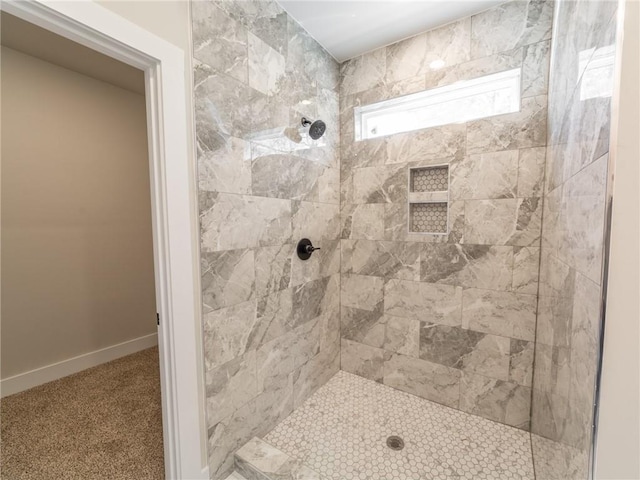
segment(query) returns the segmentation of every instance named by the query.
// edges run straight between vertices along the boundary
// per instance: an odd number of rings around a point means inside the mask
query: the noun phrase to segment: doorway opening
[[[189,86],[184,51],[126,19],[92,2],[71,2],[47,3],[37,0],[26,2],[8,0],[0,6],[0,10],[144,72],[144,86],[148,157],[155,294],[154,327],[157,313],[157,335],[161,399],[164,475],[168,478],[207,478],[202,368],[199,314],[199,290],[197,251],[197,216],[195,206],[193,176],[193,147],[189,132],[189,116],[185,99]],[[65,361],[54,363],[61,377],[74,372]],[[43,373],[36,368],[33,384],[47,382],[48,378],[35,378]],[[104,361],[110,360],[102,348],[96,353]],[[3,392],[9,383],[3,381],[1,385]],[[64,276],[58,276],[55,281],[64,282]],[[84,134],[82,127],[77,135]],[[133,351],[140,350],[139,343]]]
[[[5,12],[1,14],[3,139],[2,144],[2,403],[1,408],[3,472],[10,478],[64,477],[68,471],[87,479],[99,474],[111,478],[163,478],[164,472],[159,358],[158,353],[151,203],[144,72]]]

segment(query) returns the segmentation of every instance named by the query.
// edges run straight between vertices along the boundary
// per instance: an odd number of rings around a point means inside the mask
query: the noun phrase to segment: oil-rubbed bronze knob
[[[301,239],[297,246],[297,252],[298,256],[301,260],[305,260],[309,259],[312,253],[316,250],[320,250],[320,247],[314,247],[309,239],[305,238]]]

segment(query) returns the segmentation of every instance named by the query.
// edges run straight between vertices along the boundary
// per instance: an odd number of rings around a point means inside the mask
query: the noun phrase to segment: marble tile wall
[[[542,217],[542,201],[546,148],[547,101],[553,9],[552,1],[514,1],[344,62],[340,69],[341,186],[341,331],[342,369],[449,406],[527,430],[529,426]],[[522,109],[516,113],[354,142],[354,107],[513,68],[522,68]],[[444,236],[408,233],[407,178],[409,167],[448,164],[451,172],[450,232]],[[442,60],[446,66],[435,71],[430,66],[434,60]]]
[[[614,63],[617,23],[617,1],[584,2],[561,1],[556,4],[554,29],[562,34],[553,37],[549,103],[548,140],[542,235],[542,254],[533,382],[532,413],[532,443],[537,476],[547,479],[589,479],[596,376],[599,351],[601,280],[603,258],[606,192],[613,78],[613,68],[601,68],[595,77],[588,70],[600,62],[598,53],[609,48],[611,67]],[[584,93],[592,90],[596,78],[603,95],[592,97]]]
[[[340,205],[338,65],[274,0],[211,0],[192,2],[194,87],[198,168],[206,396],[210,472],[213,479],[224,478],[233,466],[233,452],[255,436],[264,435],[338,371],[340,363],[339,307],[340,283]],[[321,140],[313,141],[299,128],[301,116],[324,119],[328,128]],[[295,254],[296,242],[305,236],[322,248],[304,263]]]

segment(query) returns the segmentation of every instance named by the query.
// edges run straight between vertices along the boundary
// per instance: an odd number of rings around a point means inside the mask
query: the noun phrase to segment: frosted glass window
[[[356,140],[361,140],[453,123],[463,123],[471,120],[520,111],[520,90],[521,70],[518,68],[507,71],[459,82],[453,84],[360,107],[354,108]]]

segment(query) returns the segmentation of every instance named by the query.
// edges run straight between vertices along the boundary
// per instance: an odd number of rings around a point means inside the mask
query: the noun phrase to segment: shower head
[[[301,123],[303,127],[309,127],[309,135],[313,140],[317,140],[322,137],[325,132],[326,128],[326,124],[321,120],[312,121],[302,116]]]

